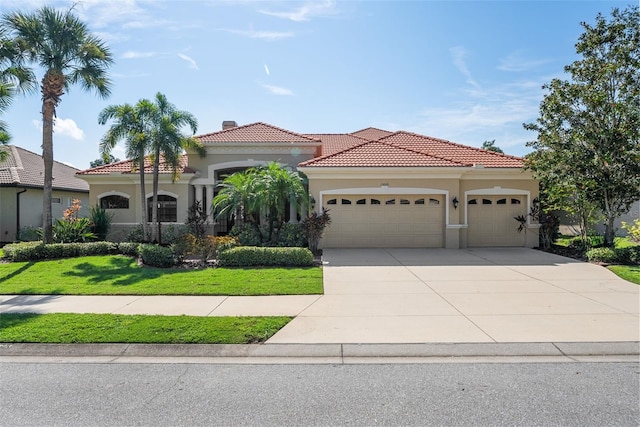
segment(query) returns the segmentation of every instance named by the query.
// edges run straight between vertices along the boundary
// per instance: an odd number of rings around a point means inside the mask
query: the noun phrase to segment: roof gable
[[[336,153],[324,156],[301,163],[299,166],[324,167],[455,167],[466,166],[454,161],[427,154],[381,141],[369,141]]]
[[[255,123],[231,128],[212,133],[196,136],[197,139],[204,144],[219,143],[320,143],[317,139],[260,122]]]
[[[133,160],[125,160],[77,172],[77,175],[108,175],[114,173],[128,174],[135,173],[139,173],[138,169],[135,165]],[[186,155],[181,155],[180,160],[180,173],[195,173],[195,171],[188,167],[188,159]],[[172,169],[164,160],[161,156],[159,167],[159,174],[171,174],[173,173]],[[144,169],[145,174],[153,174],[153,162],[151,156],[145,156]]]
[[[44,164],[42,156],[17,146],[13,145],[8,145],[9,155],[5,161],[0,164],[0,186],[18,186],[42,188],[44,185]],[[52,185],[55,190],[70,190],[87,192],[89,188],[88,184],[75,176],[77,169],[54,160],[52,172],[54,180]]]
[[[393,132],[372,127],[370,127],[354,132],[350,134],[370,141],[378,140],[387,136],[393,133]]]

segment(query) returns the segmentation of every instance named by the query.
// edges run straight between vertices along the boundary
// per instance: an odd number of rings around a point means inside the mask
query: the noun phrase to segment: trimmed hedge
[[[226,250],[218,254],[218,265],[222,267],[237,267],[260,266],[312,266],[314,261],[313,254],[307,248],[287,248],[265,247],[244,246]]]
[[[618,262],[618,254],[615,249],[606,247],[596,248],[588,250],[585,254],[586,258],[591,262],[616,263]]]
[[[105,255],[118,253],[118,249],[116,243],[104,242],[70,243],[64,243],[44,244],[40,242],[25,242],[7,245],[3,248],[5,256],[14,262],[23,261],[30,261],[96,255]]]
[[[169,248],[151,244],[140,244],[139,249],[140,255],[144,264],[151,266],[165,268],[174,266],[176,263],[175,257],[173,251]]]

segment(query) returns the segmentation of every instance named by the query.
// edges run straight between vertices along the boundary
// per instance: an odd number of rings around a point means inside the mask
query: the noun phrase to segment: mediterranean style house
[[[20,231],[30,228],[34,229],[42,226],[44,167],[42,156],[13,145],[8,145],[8,156],[0,165],[0,243],[14,242],[18,239]],[[75,175],[79,170],[58,162],[53,163],[52,218],[61,218],[65,210],[72,205],[73,199],[79,199],[84,209],[83,215],[88,215],[89,184]]]
[[[538,195],[538,182],[523,167],[523,159],[404,131],[393,132],[374,128],[368,128],[347,134],[301,134],[263,123],[255,123],[242,126],[226,120],[221,131],[196,136],[207,150],[204,158],[189,150],[182,158],[179,178],[173,183],[171,171],[162,164],[159,188],[159,215],[163,224],[184,224],[188,209],[196,200],[209,208],[217,190],[217,184],[228,174],[274,161],[302,172],[308,177],[312,208],[320,212],[323,207],[330,210],[332,223],[325,231],[321,247],[411,247],[456,248],[498,246],[536,247],[538,240],[537,225],[527,215],[533,201]],[[76,176],[90,185],[89,204],[98,203],[113,214],[112,238],[122,238],[142,218],[138,171],[133,170],[132,161],[128,160],[78,172]],[[231,227],[227,220],[215,221],[211,218],[213,234],[226,234]],[[150,201],[152,164],[147,163],[145,197]],[[513,218],[520,214],[528,217],[524,231],[518,231],[519,223]],[[299,219],[297,206],[291,206],[289,220],[294,223]]]

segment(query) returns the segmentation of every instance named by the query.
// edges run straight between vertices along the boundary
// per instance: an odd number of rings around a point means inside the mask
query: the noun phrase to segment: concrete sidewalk
[[[0,313],[21,312],[49,313],[56,312],[183,315],[205,316],[297,316],[269,340],[268,344],[380,344],[467,343],[636,342],[640,339],[640,286],[624,281],[602,267],[534,250],[518,248],[456,250],[434,249],[326,249],[324,253],[324,295],[244,297],[188,296],[0,296]]]

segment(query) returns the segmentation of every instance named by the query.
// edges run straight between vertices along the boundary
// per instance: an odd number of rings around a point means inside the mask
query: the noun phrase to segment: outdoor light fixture
[[[454,196],[454,199],[453,197],[452,202],[454,209],[457,209],[459,202],[456,196]]]

